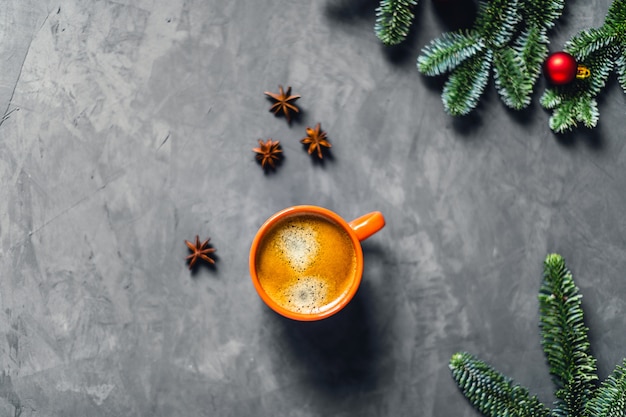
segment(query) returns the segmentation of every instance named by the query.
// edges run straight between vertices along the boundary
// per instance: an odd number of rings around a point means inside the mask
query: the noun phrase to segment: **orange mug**
[[[287,318],[302,321],[314,321],[330,317],[344,308],[356,294],[361,281],[363,270],[363,257],[361,242],[383,228],[386,222],[381,212],[375,211],[347,222],[337,214],[323,207],[308,205],[287,207],[276,213],[264,222],[253,239],[249,259],[250,274],[255,288],[261,298],[271,309]]]

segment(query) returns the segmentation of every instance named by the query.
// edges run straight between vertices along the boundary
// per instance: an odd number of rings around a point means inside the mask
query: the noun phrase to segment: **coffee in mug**
[[[356,273],[356,255],[355,246],[350,236],[343,227],[330,219],[319,215],[307,213],[296,213],[281,219],[268,230],[259,243],[256,260],[256,269],[260,285],[270,298],[280,306],[290,311],[303,314],[317,314],[331,309],[347,294],[353,283]]]
[[[330,210],[322,207],[309,205],[287,207],[268,218],[256,233],[250,249],[249,264],[251,278],[257,292],[261,298],[271,309],[288,318],[301,321],[320,320],[331,316],[343,309],[355,295],[360,285],[363,269],[363,254],[360,242],[374,234],[384,227],[386,221],[380,212],[371,212],[349,222]]]

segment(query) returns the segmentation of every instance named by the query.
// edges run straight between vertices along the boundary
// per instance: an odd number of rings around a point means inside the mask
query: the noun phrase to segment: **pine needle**
[[[438,39],[434,40],[424,50],[426,53],[418,58],[418,69],[423,73],[430,76],[439,75],[446,73],[457,67],[464,61],[484,49],[485,45],[484,41],[475,33],[467,32],[445,33]]]
[[[386,45],[396,45],[404,41],[408,35],[410,28],[415,16],[412,11],[413,7],[417,5],[417,0],[381,0],[379,7],[377,7],[376,12],[377,19],[374,28],[377,37]]]
[[[489,71],[491,64],[491,54],[488,50],[487,53],[475,56],[467,60],[463,61],[448,79],[444,87],[442,95],[445,110],[450,114],[455,116],[468,114],[476,105],[484,90],[489,79]]]

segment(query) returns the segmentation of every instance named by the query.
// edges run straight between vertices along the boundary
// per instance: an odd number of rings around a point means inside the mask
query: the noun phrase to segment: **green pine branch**
[[[471,30],[449,32],[432,41],[423,49],[417,61],[418,70],[429,77],[449,73],[449,79],[442,93],[443,108],[451,115],[458,116],[470,113],[476,107],[492,72],[496,88],[503,102],[509,107],[518,110],[529,106],[533,89],[540,74],[543,63],[548,54],[548,41],[547,32],[560,16],[563,8],[564,0],[482,0],[479,4],[478,15]],[[467,86],[459,80],[474,81],[484,81],[485,76],[487,80],[481,89],[476,89],[481,84],[474,82],[471,94],[467,94]],[[479,68],[482,72],[474,77],[466,73],[468,67]],[[480,63],[474,62],[466,65],[466,61],[480,59]]]
[[[420,71],[430,76],[440,75],[450,71],[458,66],[464,61],[480,52],[484,50],[485,46],[484,42],[476,32],[460,32],[445,33],[439,38],[438,42],[426,47],[428,53],[422,57],[419,63],[419,67]]]
[[[448,112],[453,114],[462,113],[467,113],[471,108],[475,107],[487,84],[489,77],[489,68],[492,60],[490,51],[485,51],[485,53],[480,54],[463,61],[449,78],[444,87],[442,96],[445,97],[444,104],[444,109]]]
[[[511,379],[507,378],[487,364],[464,352],[460,352],[452,356],[449,366],[453,376],[465,396],[475,407],[479,411],[487,417],[499,417],[503,416],[520,417],[547,417],[551,411],[534,396],[531,397],[527,389],[513,383]]]
[[[534,82],[541,73],[545,58],[548,54],[548,46],[549,40],[545,32],[537,26],[531,26],[525,31],[521,32],[520,36],[515,41],[513,46],[521,60],[524,67],[529,75],[528,79],[533,80],[533,84],[530,88],[534,87]]]
[[[626,0],[615,0],[607,13],[604,25],[600,28],[583,30],[573,37],[566,43],[564,50],[574,56],[577,62],[590,70],[590,77],[583,79],[578,79],[567,85],[549,87],[544,93],[540,100],[543,107],[553,111],[549,121],[550,128],[554,131],[560,133],[572,130],[580,123],[589,128],[595,127],[599,119],[599,111],[597,105],[596,97],[603,89],[611,72],[615,69],[619,83],[626,94],[626,61],[624,57],[626,53]]]
[[[528,27],[538,27],[549,29],[553,27],[561,15],[564,7],[564,2],[560,1],[546,0],[534,0],[530,1],[523,1],[520,6],[522,10],[521,13],[524,18],[528,23]]]
[[[550,254],[545,258],[543,278],[539,294],[540,327],[543,347],[556,388],[556,401],[553,410],[544,405],[524,387],[516,384],[484,362],[465,352],[453,354],[449,365],[452,375],[463,394],[474,407],[486,417],[548,417],[622,417],[626,415],[626,358],[603,383],[597,386],[596,360],[591,354],[587,333],[588,329],[584,324],[581,300],[582,296],[575,284],[571,273],[566,267],[563,258],[557,254]]]
[[[533,84],[529,77],[526,77],[523,71],[523,66],[520,62],[521,58],[519,54],[511,47],[506,47],[496,51],[494,62],[494,79],[496,88],[506,105],[515,109],[518,103],[526,107],[530,102],[530,94],[532,91]]]
[[[616,65],[616,69],[618,77],[618,81],[624,90],[626,90],[626,57],[625,55],[621,55],[617,58]]]
[[[596,417],[605,417],[622,416],[626,415],[626,360],[624,360],[621,366],[617,366],[613,373],[599,386],[597,396],[591,400],[587,406],[587,414]]]
[[[408,35],[410,28],[415,16],[412,11],[413,7],[417,5],[417,0],[381,0],[379,7],[376,8],[376,22],[374,28],[376,36],[386,45],[396,45],[405,40]]]
[[[516,28],[522,17],[519,12],[519,2],[524,0],[492,0],[488,2],[480,2],[477,16],[475,24],[476,31],[487,40],[487,43],[494,49],[499,48],[507,44],[511,39]]]
[[[555,383],[558,388],[556,393],[557,403],[557,408],[561,409],[563,415],[572,416],[582,415],[585,405],[589,400],[594,387],[594,382],[597,378],[596,373],[596,362],[591,354],[587,334],[588,330],[583,321],[583,312],[581,306],[581,296],[573,280],[572,275],[566,267],[562,256],[552,254],[548,256],[544,263],[544,276],[539,295],[540,325],[542,340],[542,345]]]

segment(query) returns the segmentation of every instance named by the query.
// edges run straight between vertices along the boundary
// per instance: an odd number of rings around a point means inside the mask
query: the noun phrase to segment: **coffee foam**
[[[304,272],[315,259],[319,251],[320,245],[317,239],[317,231],[311,226],[305,223],[295,223],[280,231],[278,236],[280,249],[283,255],[293,270],[299,272]]]
[[[283,295],[288,305],[290,310],[300,313],[310,314],[319,311],[321,305],[325,304],[328,291],[328,284],[323,280],[313,276],[299,277],[293,285],[286,287]]]

